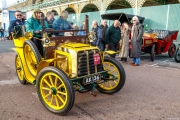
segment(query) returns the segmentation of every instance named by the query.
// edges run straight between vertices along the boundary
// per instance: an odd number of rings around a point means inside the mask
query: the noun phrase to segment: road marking
[[[16,79],[12,80],[2,80],[0,81],[0,85],[4,86],[5,85],[9,85],[18,84],[20,82]]]
[[[15,51],[17,49],[13,48],[8,49],[10,50],[14,50]]]
[[[145,64],[144,67],[148,66],[155,67],[159,67],[158,64],[158,63],[154,64],[151,65],[149,64]]]

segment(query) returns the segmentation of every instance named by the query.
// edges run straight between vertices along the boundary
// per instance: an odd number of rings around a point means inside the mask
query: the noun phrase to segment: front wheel
[[[67,75],[61,70],[54,67],[47,67],[43,69],[42,69],[38,75],[37,80],[37,92],[40,100],[44,106],[46,108],[50,111],[56,114],[63,115],[64,115],[70,111],[74,104],[75,95],[72,83]]]
[[[179,46],[176,51],[175,54],[174,58],[177,63],[180,63],[180,46]]]
[[[97,90],[98,90],[103,93],[109,94],[113,94],[121,90],[125,83],[126,76],[125,71],[123,67],[116,59],[109,57],[105,57],[104,60],[103,64],[104,70],[108,71],[109,72],[107,73],[112,75],[108,75],[107,79],[112,79],[114,75],[118,79],[104,81],[103,83],[98,84],[97,88],[96,86]]]

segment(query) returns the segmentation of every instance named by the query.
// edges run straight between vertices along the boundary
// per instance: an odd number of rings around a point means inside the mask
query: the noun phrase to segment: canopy
[[[128,14],[122,13],[109,13],[107,14],[103,14],[101,15],[102,19],[113,20],[118,20],[122,23],[126,22],[129,23],[130,23],[134,15],[135,17],[135,15]],[[142,22],[143,24],[143,22],[145,18],[143,17],[137,16],[141,24]]]

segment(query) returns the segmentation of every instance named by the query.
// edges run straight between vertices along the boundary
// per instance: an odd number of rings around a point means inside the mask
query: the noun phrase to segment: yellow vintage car
[[[63,32],[77,32],[77,30],[64,31],[50,30],[42,29],[43,38],[38,40],[42,40],[44,54],[41,56],[36,46],[31,39],[33,38],[32,33],[24,32],[23,27],[17,28],[14,30],[17,31],[13,34],[13,38],[16,54],[15,65],[18,78],[20,83],[24,84],[28,82],[36,85],[38,97],[44,106],[46,108],[50,111],[57,114],[64,115],[70,111],[74,104],[75,96],[75,91],[82,93],[88,92],[95,97],[96,95],[92,90],[96,89],[101,92],[107,94],[113,94],[121,90],[125,83],[126,75],[123,66],[115,59],[108,56],[107,54],[113,54],[116,52],[110,51],[100,52],[99,47],[90,46],[89,42],[94,39],[94,34],[88,32],[88,16],[86,16],[86,28],[84,31],[88,34],[84,36],[64,36],[48,37],[48,33]]]

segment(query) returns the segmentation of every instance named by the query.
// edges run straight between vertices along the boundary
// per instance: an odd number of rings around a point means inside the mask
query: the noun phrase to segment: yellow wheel
[[[16,73],[20,82],[20,83],[25,84],[26,82],[25,78],[24,77],[24,71],[21,59],[16,53],[15,61]]]
[[[27,40],[26,42],[25,40],[24,47],[24,56],[27,66],[29,70],[33,77],[34,76],[35,78],[37,71],[37,67],[41,59],[40,53],[39,52],[36,46],[31,40]]]
[[[109,57],[105,57],[104,60],[103,64],[104,70],[108,71],[108,74],[110,74],[103,77],[105,78],[103,83],[98,84],[97,89],[101,92],[109,94],[113,94],[117,92],[122,89],[123,85],[124,87],[126,77],[125,72],[123,67],[116,59]],[[114,79],[115,78],[117,79]],[[109,79],[111,80],[108,80]]]
[[[37,80],[37,92],[40,100],[45,107],[52,112],[57,114],[64,115],[70,111],[74,104],[74,99],[75,95],[72,83],[69,78],[63,71],[58,69],[54,67],[47,67],[43,69],[42,69],[38,75]]]

